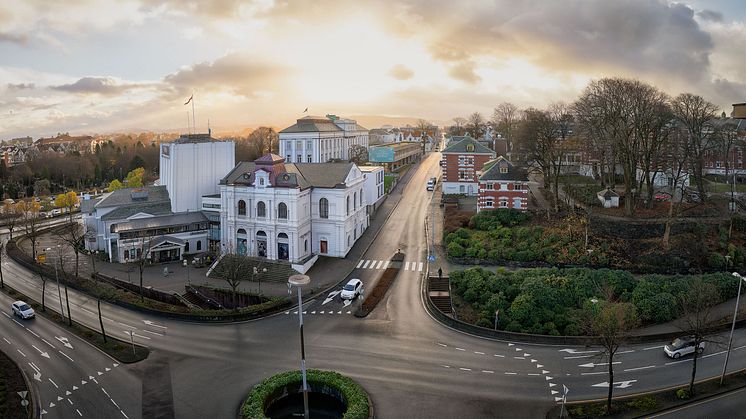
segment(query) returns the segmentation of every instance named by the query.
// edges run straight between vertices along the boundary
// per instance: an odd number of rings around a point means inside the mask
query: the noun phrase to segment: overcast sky
[[[488,117],[496,104],[508,100],[518,105],[543,107],[553,101],[571,102],[590,79],[608,76],[635,77],[655,84],[672,94],[687,91],[701,95],[730,112],[732,103],[746,101],[746,11],[739,0],[691,0],[681,3],[653,0],[473,0],[368,0],[216,0],[60,1],[24,0],[0,4],[0,140],[22,135],[40,136],[68,131],[81,134],[128,130],[186,130],[188,106],[182,105],[194,90],[198,129],[205,130],[208,118],[218,131],[261,125],[290,126],[307,106],[310,114],[379,115],[423,118],[442,123],[478,111]]]

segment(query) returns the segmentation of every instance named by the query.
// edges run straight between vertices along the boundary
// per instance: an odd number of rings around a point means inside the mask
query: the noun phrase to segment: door
[[[328,250],[328,245],[326,240],[321,240],[320,243],[320,253],[323,254],[327,254]]]

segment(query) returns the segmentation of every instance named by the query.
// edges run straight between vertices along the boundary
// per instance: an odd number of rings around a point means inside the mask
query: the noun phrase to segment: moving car
[[[360,294],[362,290],[362,281],[359,279],[351,279],[343,288],[342,292],[340,294],[341,299],[347,299],[351,300],[356,298]]]
[[[686,336],[677,338],[670,344],[664,346],[664,351],[669,358],[677,359],[683,355],[685,355],[693,353],[695,349],[695,340],[693,336]],[[701,353],[705,347],[705,342],[700,342],[696,352]]]
[[[34,310],[28,304],[23,301],[18,301],[12,302],[12,308],[13,314],[18,316],[23,319],[34,318],[35,314]]]
[[[437,180],[435,177],[431,177],[427,184],[427,191],[432,191],[436,188],[435,187]]]

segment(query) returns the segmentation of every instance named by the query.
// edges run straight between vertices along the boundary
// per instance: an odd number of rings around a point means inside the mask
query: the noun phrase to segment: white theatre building
[[[276,260],[286,260],[296,264],[308,264],[315,254],[336,257],[344,257],[367,228],[369,221],[366,211],[366,200],[363,174],[354,163],[285,163],[285,159],[277,155],[268,154],[252,162],[240,162],[220,183],[221,209],[221,245],[223,253],[232,252]]]
[[[231,141],[222,141],[211,138],[210,134],[187,134],[170,143],[161,143],[160,162],[160,184],[166,186],[171,202],[171,209],[174,213],[188,211],[200,211],[202,204],[202,196],[219,193],[217,181],[223,177],[228,170],[235,166],[235,143]]]
[[[369,136],[367,129],[357,124],[356,120],[346,119],[340,119],[333,115],[327,115],[326,117],[312,116],[307,116],[297,120],[295,124],[279,132],[279,154],[284,157],[287,163],[325,163],[332,159],[350,160],[349,150],[351,146],[357,145],[368,148]]]

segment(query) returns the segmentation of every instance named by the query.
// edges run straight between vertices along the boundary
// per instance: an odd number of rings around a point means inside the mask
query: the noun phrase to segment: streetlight
[[[720,383],[721,387],[723,384],[728,362],[731,349],[733,335],[736,319],[738,312],[742,282],[746,281],[746,278],[742,277],[738,272],[733,272],[732,275],[739,279],[739,284],[738,291],[734,313],[733,317],[732,326],[729,339],[728,347],[721,377]]]
[[[54,264],[56,283],[58,288],[58,292],[60,307],[60,313],[64,321],[64,317],[65,318],[62,300],[61,295],[61,288],[59,282],[59,278],[57,269],[57,265],[55,262]],[[58,249],[57,259],[59,260],[60,257],[59,250],[60,245],[57,245]],[[45,249],[46,252],[51,252],[52,248],[50,247]]]
[[[299,324],[301,348],[301,366],[303,390],[304,410],[304,419],[309,419],[308,394],[308,389],[306,377],[305,356],[303,328],[302,303],[301,287],[310,284],[310,276],[298,274],[289,277],[288,282],[288,290],[290,294],[293,285],[297,287],[298,293],[298,304]]]
[[[260,272],[262,273],[266,273],[267,269],[262,267],[261,272],[255,265],[253,268],[253,273],[252,278],[257,278],[257,276]],[[261,277],[259,277],[258,280],[258,294],[261,295]]]

